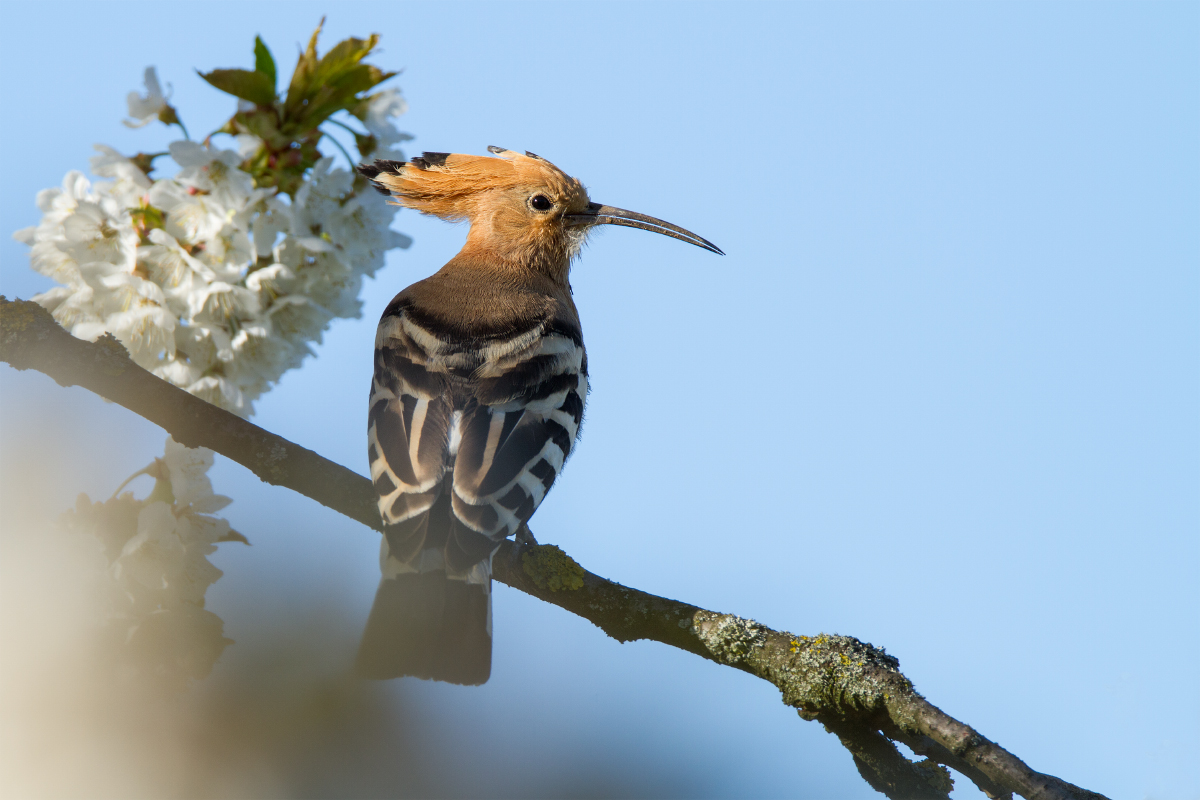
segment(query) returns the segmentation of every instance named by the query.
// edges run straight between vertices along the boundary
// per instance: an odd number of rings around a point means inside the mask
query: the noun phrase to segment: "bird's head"
[[[601,224],[623,225],[657,232],[723,254],[715,245],[688,231],[652,217],[592,202],[582,184],[543,158],[530,153],[522,154],[496,147],[487,148],[498,157],[428,152],[408,162],[380,161],[358,167],[360,172],[396,204],[450,221],[469,221],[470,231],[464,250],[470,249],[490,259],[540,271],[565,282],[569,266],[592,228]]]

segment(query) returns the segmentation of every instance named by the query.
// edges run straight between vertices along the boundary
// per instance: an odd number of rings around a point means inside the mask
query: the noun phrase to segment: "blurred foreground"
[[[94,538],[62,529],[49,496],[54,465],[27,446],[13,449],[6,434],[3,459],[4,556],[0,569],[4,598],[1,711],[4,720],[0,793],[7,797],[191,797],[404,796],[437,794],[429,774],[438,767],[408,745],[414,725],[395,695],[347,675],[345,653],[352,651],[357,626],[313,602],[259,637],[227,649],[216,675],[180,693],[143,675],[133,677],[104,634],[104,613],[110,606],[99,593],[113,586],[100,571],[105,563]]]
[[[224,650],[211,676],[180,692],[169,683],[131,674],[128,653],[122,654],[104,630],[114,583],[106,577],[102,545],[93,537],[66,529],[60,518],[77,491],[102,501],[128,473],[125,465],[152,456],[162,433],[146,424],[115,432],[108,417],[128,415],[77,389],[65,392],[41,377],[0,367],[0,400],[3,404],[0,450],[0,598],[5,612],[0,617],[0,796],[13,798],[336,797],[426,797],[479,796],[479,779],[465,779],[462,762],[482,745],[472,729],[453,730],[414,689],[425,685],[363,682],[348,673],[362,622],[326,585],[291,591],[285,616],[245,614],[260,621],[249,626],[240,616],[236,642]],[[692,780],[642,774],[638,765],[608,763],[603,753],[580,753],[581,763],[542,758],[508,764],[493,777],[496,796],[600,797],[692,794]],[[130,486],[141,497],[152,483],[144,477]],[[239,611],[224,605],[227,621]]]

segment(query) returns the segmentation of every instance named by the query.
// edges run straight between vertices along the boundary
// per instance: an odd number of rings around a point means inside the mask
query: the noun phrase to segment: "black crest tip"
[[[504,153],[509,151],[506,148],[490,145],[487,148],[489,152],[495,154],[499,154]]]
[[[545,159],[538,155],[534,153],[529,151],[525,151],[525,156],[541,161],[545,161]]]
[[[448,158],[452,154],[441,152],[424,152],[420,159],[424,164],[423,169],[430,166],[437,167],[443,166]],[[415,161],[418,159],[412,159]]]
[[[374,188],[380,193],[386,196],[390,196],[391,192],[377,181],[379,174],[399,174],[401,169],[405,166],[404,162],[388,160],[378,160],[371,164],[361,164],[356,168],[358,173],[371,181]]]
[[[381,172],[385,172],[391,174],[399,175],[403,167],[406,166],[406,162],[391,160],[377,160],[374,165]]]

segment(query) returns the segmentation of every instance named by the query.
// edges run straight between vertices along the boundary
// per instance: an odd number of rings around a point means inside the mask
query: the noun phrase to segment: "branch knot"
[[[871,711],[883,707],[895,691],[911,691],[911,685],[899,671],[899,661],[881,649],[852,637],[823,634],[813,637],[792,635],[788,648],[791,655],[782,688],[785,702],[803,711],[807,708],[815,708]]]

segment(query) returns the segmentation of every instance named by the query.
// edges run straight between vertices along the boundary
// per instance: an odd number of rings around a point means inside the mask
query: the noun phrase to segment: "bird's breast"
[[[426,393],[430,393],[428,377],[444,382],[444,391],[456,396],[456,406],[473,398],[481,404],[492,406],[526,402],[539,406],[552,401],[563,389],[576,387],[576,376],[586,375],[586,351],[577,325],[548,316],[530,320],[512,320],[503,332],[464,332],[456,326],[439,326],[435,317],[423,316],[410,308],[397,308],[394,313],[385,314],[377,331],[376,348],[395,362],[395,371],[401,375],[413,373],[413,383],[421,382]]]

